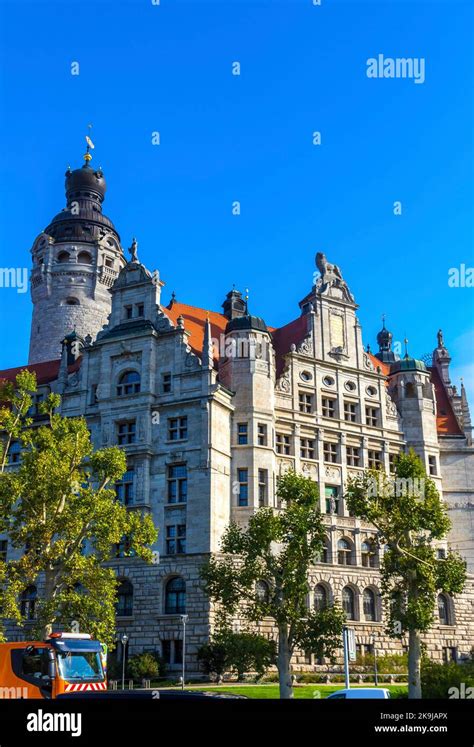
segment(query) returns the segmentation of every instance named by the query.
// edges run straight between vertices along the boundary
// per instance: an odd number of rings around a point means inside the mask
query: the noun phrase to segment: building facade
[[[33,305],[29,368],[37,373],[40,399],[50,391],[61,393],[63,416],[85,416],[96,448],[118,444],[127,452],[127,471],[116,487],[118,498],[132,510],[149,513],[160,532],[156,548],[160,562],[148,566],[119,547],[110,562],[120,580],[117,630],[129,634],[129,653],[158,649],[172,669],[181,666],[183,631],[181,615],[187,614],[188,671],[198,672],[196,651],[212,632],[213,612],[200,584],[199,570],[210,554],[219,553],[221,536],[231,520],[243,525],[260,506],[278,507],[277,477],[291,468],[318,482],[327,536],[324,552],[311,571],[309,605],[316,607],[336,599],[343,605],[361,653],[371,652],[375,641],[379,652],[402,652],[402,644],[385,635],[380,590],[379,566],[383,551],[373,527],[349,515],[342,493],[347,479],[369,467],[383,467],[388,473],[399,450],[413,446],[448,504],[453,527],[449,540],[437,548],[441,558],[450,546],[466,557],[470,574],[465,592],[453,599],[440,594],[435,626],[424,639],[431,657],[443,659],[468,657],[474,645],[473,477],[474,457],[469,410],[464,388],[459,395],[449,378],[450,357],[440,330],[430,365],[392,350],[392,334],[382,325],[375,355],[363,344],[356,302],[339,268],[317,254],[318,279],[300,303],[296,317],[283,327],[273,328],[248,311],[248,304],[235,289],[226,294],[222,312],[208,312],[173,299],[165,308],[160,301],[162,281],[139,261],[135,239],[126,262],[117,231],[101,210],[106,188],[102,171],[93,171],[87,158],[83,167],[66,174],[66,207],[34,241],[31,286]],[[309,669],[319,665],[310,654],[297,653],[294,668]],[[0,551],[12,558],[7,537],[0,537]],[[32,617],[37,588],[27,591]],[[22,367],[0,372],[0,377],[12,379]],[[262,620],[261,629],[272,636],[271,625]],[[12,628],[9,635],[25,635]]]

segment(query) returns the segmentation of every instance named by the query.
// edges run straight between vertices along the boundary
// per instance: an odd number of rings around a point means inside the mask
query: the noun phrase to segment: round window
[[[355,382],[351,381],[346,381],[344,387],[345,385],[346,390],[351,391],[351,392],[355,391],[357,387],[356,386]]]
[[[328,375],[323,378],[323,384],[328,387],[334,386],[335,381],[334,378]]]
[[[313,377],[311,372],[305,370],[300,373],[300,378],[304,381],[311,381]]]
[[[373,386],[368,386],[366,389],[367,394],[372,397],[377,395],[377,388]]]

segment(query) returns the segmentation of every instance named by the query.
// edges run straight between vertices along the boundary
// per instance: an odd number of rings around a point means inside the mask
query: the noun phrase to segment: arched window
[[[132,616],[133,612],[133,586],[129,580],[122,580],[117,591],[116,614],[118,616]]]
[[[365,620],[370,621],[376,621],[376,600],[374,591],[370,588],[366,588],[363,593],[363,606],[364,616]]]
[[[35,619],[36,606],[37,596],[37,590],[36,586],[30,586],[21,594],[20,605],[20,609],[22,617],[27,620],[31,620]]]
[[[83,251],[78,254],[78,255],[77,259],[78,263],[85,264],[92,264],[92,260],[91,256],[88,252],[84,251]]]
[[[343,609],[346,614],[347,619],[351,620],[355,620],[355,597],[354,592],[351,588],[346,586],[342,592],[342,597]]]
[[[317,554],[315,558],[315,562],[322,563],[329,563],[330,552],[329,547],[330,549],[329,539],[326,537],[323,542],[322,550]]]
[[[268,603],[270,595],[269,585],[266,581],[262,580],[258,580],[256,583],[256,596],[259,602],[264,604]]]
[[[439,621],[441,625],[452,625],[451,621],[450,608],[448,597],[444,594],[439,594],[437,599],[438,603],[438,611]]]
[[[60,251],[57,257],[57,262],[62,263],[68,262],[70,259],[70,255],[69,253],[65,251]]]
[[[315,588],[314,593],[314,608],[316,611],[320,611],[326,608],[328,604],[328,596],[326,588],[322,584],[318,584]]]
[[[186,610],[186,585],[184,579],[180,577],[176,577],[167,582],[165,593],[165,614],[185,614]]]
[[[365,567],[376,567],[376,554],[374,542],[370,540],[366,540],[361,543],[361,549],[362,565]]]
[[[140,374],[135,371],[127,371],[120,376],[118,385],[117,386],[117,396],[124,396],[134,394],[140,392]]]
[[[70,297],[66,299],[66,305],[74,306],[76,305],[80,305],[80,303],[78,299],[74,297]]]
[[[352,565],[352,549],[351,545],[349,541],[343,538],[338,541],[338,564],[345,565]]]
[[[21,447],[20,442],[14,441],[10,446],[8,453],[8,464],[19,464],[21,457]]]

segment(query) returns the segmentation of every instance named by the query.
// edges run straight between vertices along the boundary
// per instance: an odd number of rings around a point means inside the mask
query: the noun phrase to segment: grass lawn
[[[219,692],[226,692],[245,696],[250,698],[261,699],[279,699],[279,689],[277,684],[241,685],[231,686],[227,685],[202,687],[192,687],[192,689]],[[344,684],[332,685],[317,684],[311,685],[299,685],[294,688],[294,697],[297,699],[312,699],[320,697],[324,698],[340,689],[344,688]],[[407,687],[402,685],[387,685],[383,684],[381,687],[388,688],[393,698],[402,693],[407,693]],[[320,696],[316,695],[319,690]]]

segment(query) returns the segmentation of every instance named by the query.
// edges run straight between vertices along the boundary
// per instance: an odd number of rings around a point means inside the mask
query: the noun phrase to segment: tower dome
[[[73,170],[67,169],[65,179],[66,207],[54,217],[46,228],[36,239],[32,248],[33,266],[31,278],[31,294],[34,307],[31,330],[29,364],[61,358],[61,342],[74,328],[81,339],[89,336],[94,338],[107,322],[111,307],[110,289],[125,263],[119,235],[110,219],[102,213],[102,206],[106,191],[106,183],[102,169],[91,168],[90,139],[88,143],[83,166]]]
[[[382,328],[377,335],[377,341],[379,348],[378,352],[375,355],[379,360],[385,363],[392,363],[398,360],[399,356],[392,351],[392,346],[393,334],[385,327],[385,314],[382,317],[383,324]]]

